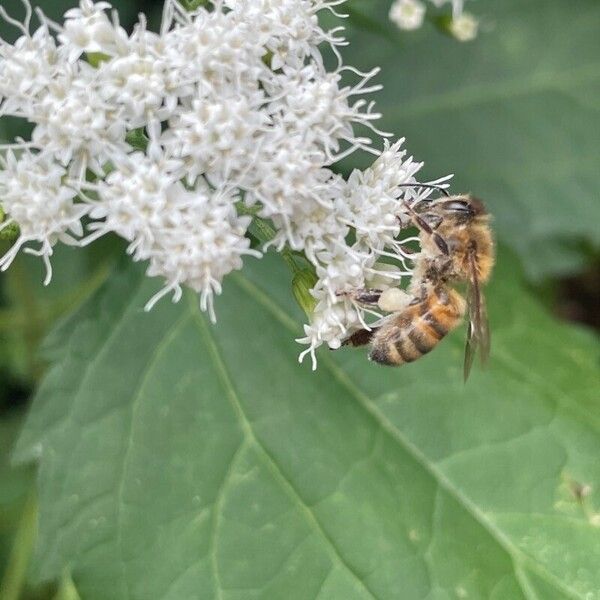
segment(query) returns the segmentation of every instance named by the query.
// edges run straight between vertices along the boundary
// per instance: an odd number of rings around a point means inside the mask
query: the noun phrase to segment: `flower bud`
[[[317,277],[313,270],[305,268],[298,271],[294,276],[292,282],[292,288],[294,296],[297,302],[310,319],[314,311],[316,304],[316,299],[312,296],[311,291],[317,283]]]
[[[479,24],[478,20],[471,14],[466,12],[464,12],[452,19],[448,29],[452,36],[459,41],[464,42],[471,41],[476,38],[478,32]]]
[[[444,15],[435,19],[435,22],[441,31],[453,37],[457,40],[463,42],[471,41],[477,37],[479,26],[479,21],[470,13],[464,12],[455,16],[448,15]]]

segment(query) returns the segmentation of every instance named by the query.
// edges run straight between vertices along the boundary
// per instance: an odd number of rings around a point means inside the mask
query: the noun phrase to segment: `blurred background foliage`
[[[502,268],[495,289],[509,289],[521,268],[527,277],[527,294],[543,302],[550,314],[598,328],[600,309],[600,198],[598,182],[598,149],[600,145],[600,49],[598,34],[600,4],[595,0],[503,0],[495,2],[473,2],[470,8],[482,19],[482,31],[475,42],[461,44],[441,32],[432,21],[417,32],[401,33],[386,19],[391,0],[351,0],[345,5],[347,34],[351,43],[344,53],[346,63],[367,70],[377,65],[383,67],[378,79],[385,87],[376,97],[382,115],[381,128],[407,138],[407,149],[426,164],[425,176],[432,178],[455,172],[453,191],[470,191],[484,199],[494,215],[499,244],[515,253],[514,268]],[[0,599],[73,598],[77,597],[68,579],[59,588],[27,586],[27,571],[35,524],[35,497],[32,467],[9,467],[9,454],[31,395],[46,368],[37,349],[50,328],[80,304],[102,283],[121,247],[110,239],[85,250],[58,249],[54,261],[54,278],[49,288],[42,287],[42,267],[36,259],[21,255],[10,270],[0,276],[0,574]],[[146,12],[154,25],[160,20],[161,2],[113,0],[124,24],[132,23],[138,10]],[[75,4],[70,0],[37,0],[37,4],[53,19]],[[28,130],[26,124],[5,119],[0,122],[0,138],[9,139]],[[547,346],[561,345],[563,328],[557,326]],[[342,171],[367,164],[369,156],[341,165]],[[4,39],[14,39],[14,33],[2,23],[0,33]],[[522,319],[521,339],[527,339],[528,320]],[[2,3],[12,12],[15,2]],[[0,241],[0,251],[8,245]]]

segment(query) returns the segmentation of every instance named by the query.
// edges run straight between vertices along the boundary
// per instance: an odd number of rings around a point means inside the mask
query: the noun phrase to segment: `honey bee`
[[[467,195],[442,197],[430,203],[424,209],[412,211],[412,221],[420,230],[421,252],[416,259],[413,280],[406,294],[397,288],[387,290],[360,290],[353,296],[359,303],[378,304],[383,311],[391,313],[377,328],[359,330],[344,341],[344,345],[358,346],[371,343],[370,359],[385,365],[399,365],[416,360],[433,349],[448,332],[458,326],[466,312],[469,318],[464,363],[464,379],[468,377],[475,356],[478,350],[483,364],[488,359],[490,347],[490,334],[482,285],[488,281],[494,264],[494,243],[489,223],[490,217],[481,201]],[[452,286],[462,283],[467,285],[466,299]]]

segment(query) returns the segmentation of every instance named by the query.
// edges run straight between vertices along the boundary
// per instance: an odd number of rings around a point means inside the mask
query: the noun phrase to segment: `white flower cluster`
[[[440,8],[447,4],[451,4],[452,14],[448,26],[448,32],[460,41],[469,41],[473,39],[477,36],[479,25],[478,21],[471,13],[464,11],[464,0],[429,0],[435,7]],[[422,0],[394,0],[389,12],[390,20],[396,24],[401,30],[414,30],[420,28],[424,22],[427,9],[426,3]]]
[[[243,256],[262,256],[252,245],[248,229],[253,217],[270,223],[275,233],[266,245],[304,253],[319,279],[311,293],[317,305],[302,339],[311,355],[322,342],[337,348],[348,333],[365,323],[364,309],[342,292],[367,286],[375,280],[392,286],[412,272],[399,233],[410,222],[408,206],[429,194],[399,184],[413,183],[420,166],[401,149],[402,141],[374,150],[369,139],[355,130],[367,127],[381,136],[372,123],[379,116],[362,96],[380,88],[369,83],[378,70],[363,73],[342,64],[338,48],[346,43],[338,30],[324,31],[316,15],[343,0],[213,0],[188,13],[176,0],[166,0],[160,33],[149,32],[142,14],[132,33],[126,33],[108,2],[80,1],[79,7],[66,12],[63,25],[52,22],[37,9],[38,29],[31,33],[33,10],[24,0],[25,22],[17,22],[0,7],[0,14],[21,31],[16,43],[0,42],[0,114],[22,117],[34,125],[31,141],[19,140],[4,147],[0,173],[0,206],[8,217],[0,226],[18,225],[20,237],[0,262],[5,270],[21,247],[44,258],[50,280],[50,257],[57,242],[85,245],[110,232],[126,239],[132,260],[147,262],[147,275],[162,277],[164,286],[147,307],[169,292],[177,302],[185,285],[199,293],[201,307],[214,319],[213,300],[227,274],[242,267]],[[372,166],[345,179],[332,171],[332,165],[359,148],[378,156]],[[338,61],[335,70],[327,71],[322,51]]]

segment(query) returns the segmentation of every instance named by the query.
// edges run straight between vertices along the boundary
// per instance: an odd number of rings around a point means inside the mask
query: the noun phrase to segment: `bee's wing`
[[[481,314],[480,312],[481,328],[480,341],[481,343],[480,358],[482,365],[485,365],[489,359],[491,342],[491,337],[486,305],[484,296],[482,294],[481,299]]]
[[[465,351],[464,370],[464,376],[465,382],[468,377],[478,348],[480,352],[480,357],[482,364],[485,364],[489,356],[490,346],[490,337],[489,326],[485,302],[481,289],[478,274],[476,258],[474,249],[469,252],[469,270],[470,274],[468,283],[467,296],[467,300],[469,321]]]
[[[467,335],[465,349],[464,364],[463,373],[465,383],[467,379],[468,379],[475,356],[477,345],[477,338],[473,334],[473,325],[470,319],[467,328]]]

